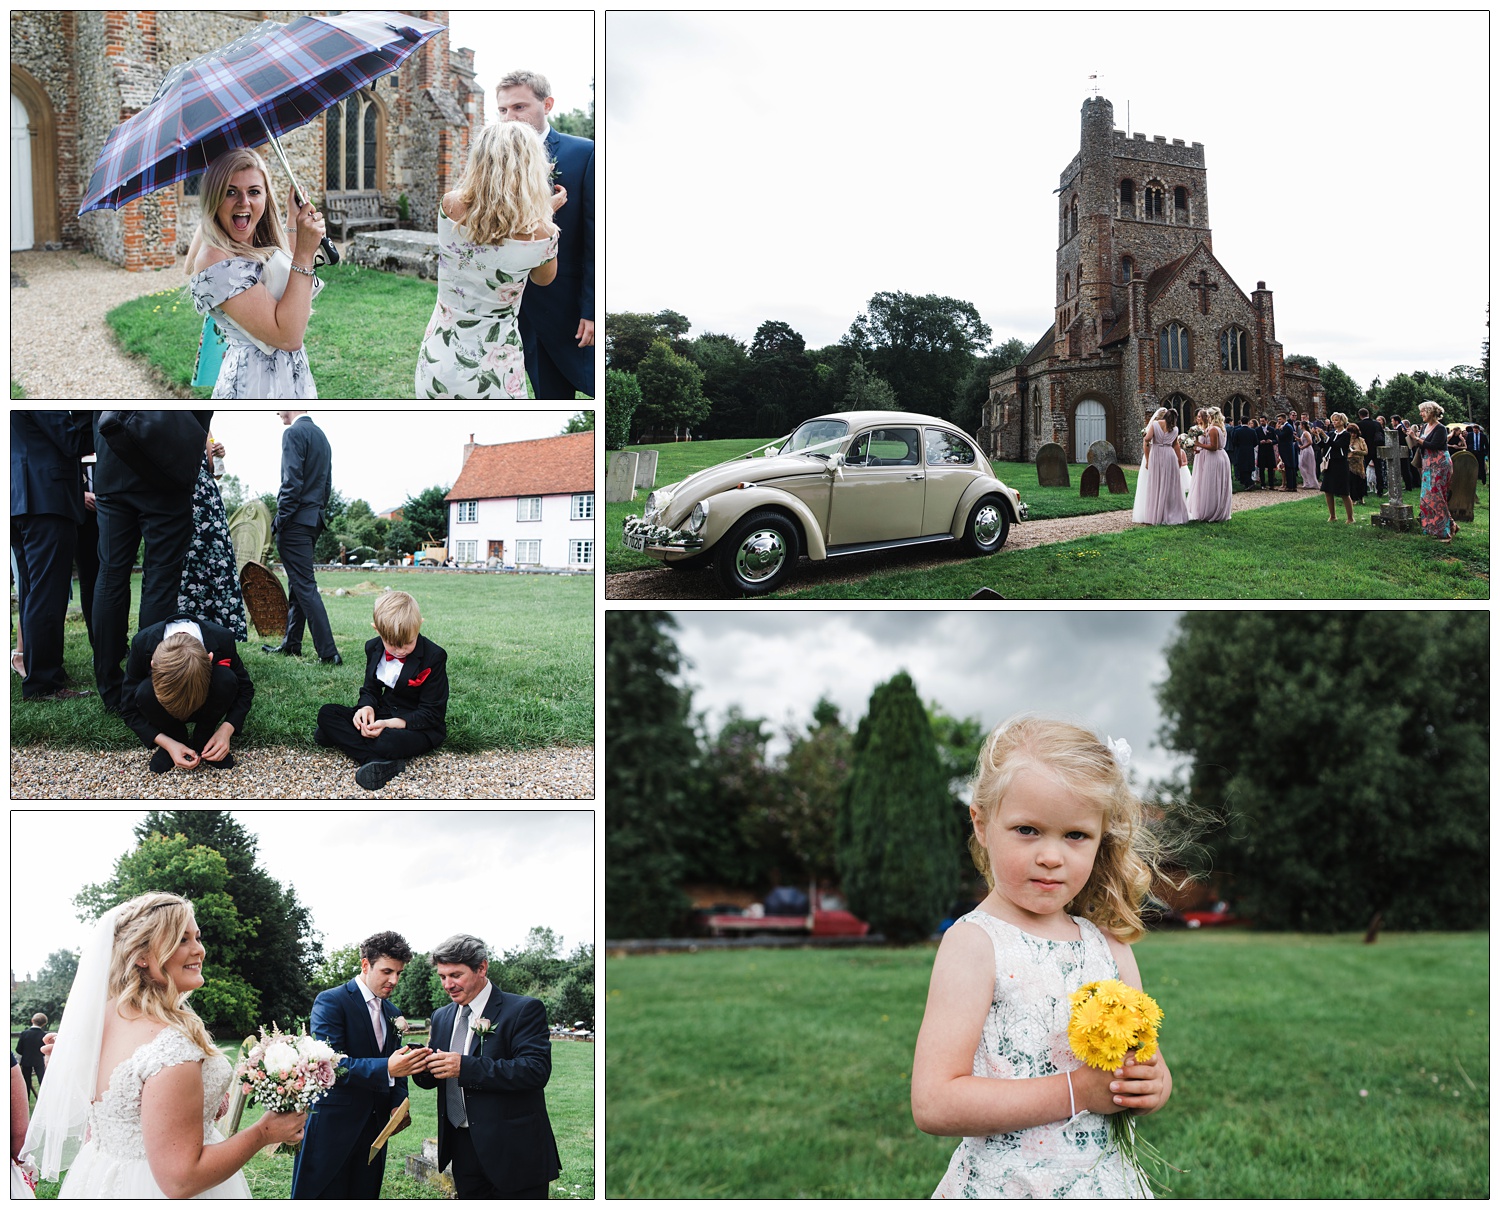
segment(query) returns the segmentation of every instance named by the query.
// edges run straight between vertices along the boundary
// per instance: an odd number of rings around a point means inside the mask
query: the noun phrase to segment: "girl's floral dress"
[[[205,460],[200,467],[193,494],[193,535],[183,563],[177,605],[179,612],[225,627],[242,643],[248,639],[246,619],[226,513],[218,487]]]
[[[518,328],[518,315],[529,272],[557,256],[558,238],[534,241],[506,239],[498,246],[468,243],[467,230],[439,211],[438,297],[417,361],[415,381],[417,397],[457,399],[528,398],[523,351]]]
[[[992,1002],[975,1054],[972,1075],[997,1079],[1026,1079],[1079,1070],[1083,1065],[1070,1048],[1067,1031],[1071,1012],[1070,995],[1089,982],[1118,977],[1118,970],[1102,933],[1088,920],[1073,916],[1081,934],[1078,941],[1055,941],[1037,937],[977,909],[955,923],[977,925],[989,935],[994,950],[995,980]],[[1108,1117],[1082,1110],[1074,1118],[991,1136],[963,1138],[933,1196],[939,1198],[1137,1198],[1148,1195],[1111,1138]]]

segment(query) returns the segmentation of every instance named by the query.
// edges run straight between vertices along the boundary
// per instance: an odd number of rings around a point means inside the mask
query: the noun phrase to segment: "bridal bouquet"
[[[1158,1050],[1158,1029],[1163,1011],[1151,997],[1115,978],[1088,983],[1069,996],[1072,1007],[1067,1034],[1071,1049],[1086,1065],[1109,1072],[1120,1066],[1127,1052],[1134,1050],[1139,1060],[1149,1060]],[[1169,1166],[1154,1147],[1135,1136],[1133,1114],[1127,1111],[1109,1116],[1111,1137],[1136,1173],[1144,1194],[1146,1183],[1155,1183],[1142,1165],[1142,1159],[1159,1172]]]
[[[262,1025],[259,1039],[237,1064],[235,1073],[248,1100],[263,1106],[267,1112],[307,1112],[331,1090],[338,1076],[349,1070],[337,1065],[348,1056],[339,1053],[326,1043],[307,1035],[285,1035],[274,1024],[270,1032]],[[288,1150],[295,1151],[298,1144],[285,1144]]]

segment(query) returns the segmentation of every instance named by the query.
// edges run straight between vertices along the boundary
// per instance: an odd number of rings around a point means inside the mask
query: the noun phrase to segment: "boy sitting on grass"
[[[319,709],[314,740],[323,747],[337,747],[360,764],[354,776],[359,786],[374,792],[404,770],[408,759],[437,748],[446,738],[445,717],[449,692],[445,651],[420,633],[422,617],[413,596],[403,591],[386,591],[374,602],[373,624],[379,636],[366,643],[366,675],[356,708],[327,703]]]
[[[188,771],[201,763],[214,768],[233,768],[236,759],[229,751],[231,736],[243,729],[255,689],[237,653],[234,635],[223,627],[184,614],[141,630],[132,641],[122,687],[121,717],[153,752],[149,769],[159,775],[176,767]],[[194,733],[189,737],[188,724],[194,724]]]

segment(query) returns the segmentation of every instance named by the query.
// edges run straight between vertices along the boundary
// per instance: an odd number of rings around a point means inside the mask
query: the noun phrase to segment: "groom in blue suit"
[[[566,189],[567,201],[552,216],[560,231],[557,277],[547,286],[529,285],[522,300],[518,319],[527,373],[537,400],[573,400],[576,392],[595,397],[594,358],[594,141],[552,130],[547,118],[554,104],[547,79],[538,73],[517,70],[504,77],[496,87],[496,102],[500,121],[525,121],[542,136],[553,167],[553,183]]]
[[[361,975],[317,995],[312,1011],[309,1033],[349,1056],[341,1065],[348,1069],[308,1117],[304,1139],[295,1157],[291,1193],[293,1199],[378,1199],[387,1155],[384,1146],[372,1163],[367,1163],[369,1147],[389,1121],[392,1111],[407,1098],[407,1076],[413,1069],[413,1055],[427,1052],[394,1053],[401,1047],[398,1011],[387,1001],[412,953],[404,939],[395,932],[379,932],[361,943]],[[408,1114],[399,1130],[411,1123]]]

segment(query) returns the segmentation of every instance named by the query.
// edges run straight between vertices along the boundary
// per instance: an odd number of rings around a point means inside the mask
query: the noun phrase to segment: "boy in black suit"
[[[445,651],[420,633],[421,615],[415,600],[405,591],[388,591],[375,600],[373,615],[378,637],[366,643],[366,675],[356,708],[327,703],[319,709],[314,741],[322,746],[339,748],[361,765],[354,774],[359,786],[375,791],[405,769],[408,759],[437,748],[446,738],[446,709],[449,692]]]
[[[192,769],[203,763],[215,768],[232,768],[236,762],[229,750],[231,737],[243,729],[255,689],[236,651],[234,634],[225,628],[184,614],[142,629],[131,643],[122,686],[121,717],[153,751],[150,767],[153,773],[165,773],[173,768]],[[188,723],[196,728],[190,738]]]

